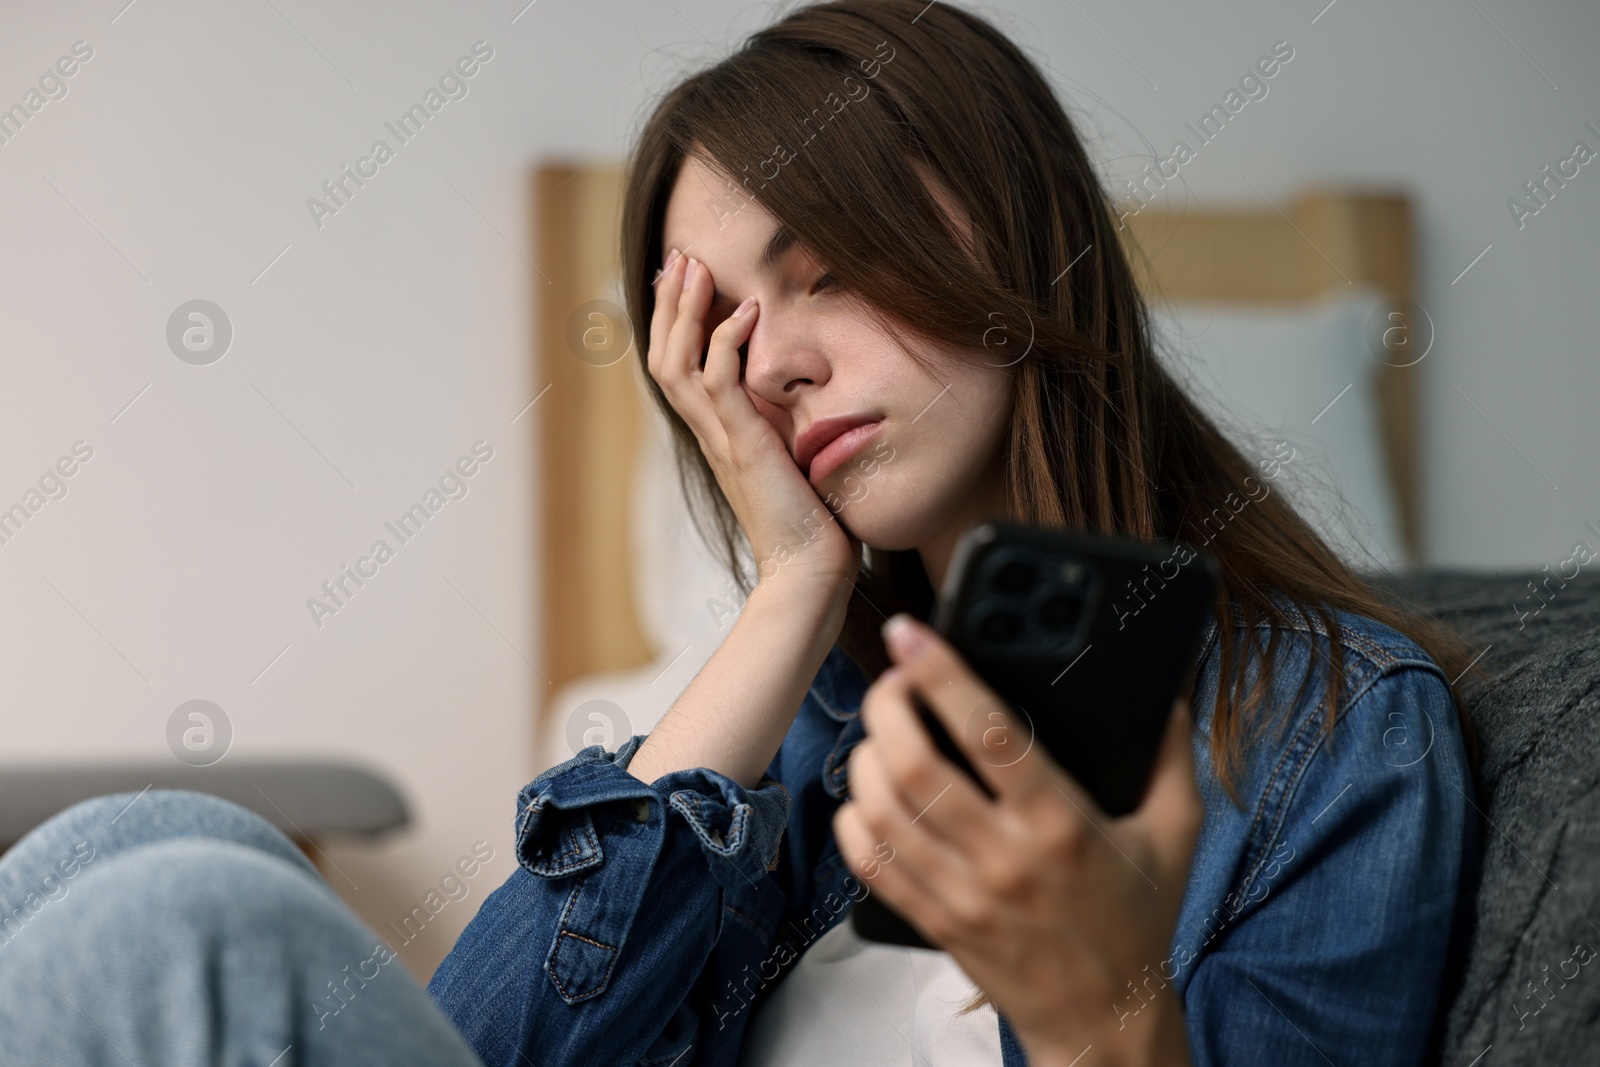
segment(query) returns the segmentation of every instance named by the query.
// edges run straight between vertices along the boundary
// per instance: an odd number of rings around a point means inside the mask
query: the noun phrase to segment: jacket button
[[[640,823],[647,822],[649,817],[649,804],[647,800],[643,799],[638,799],[633,804],[633,815],[636,821]]]

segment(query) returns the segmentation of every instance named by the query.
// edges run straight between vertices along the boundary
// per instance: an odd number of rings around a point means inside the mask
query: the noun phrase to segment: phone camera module
[[[1057,592],[1047,597],[1038,607],[1038,617],[1045,628],[1052,630],[1066,630],[1076,626],[1082,616],[1083,604],[1079,599],[1064,592]]]
[[[981,577],[964,614],[967,635],[984,654],[1009,659],[1025,660],[1031,657],[1073,655],[1084,637],[1080,632],[1091,612],[1093,568],[1081,559],[1029,545],[999,545],[982,563]]]
[[[1022,632],[1024,619],[1015,612],[1002,607],[991,611],[985,615],[979,624],[979,632],[984,639],[994,642],[1007,642],[1013,640]]]
[[[1013,596],[1024,594],[1032,590],[1038,582],[1038,569],[1032,564],[1022,559],[1011,559],[1000,565],[995,572],[993,582],[994,589],[1001,594]]]

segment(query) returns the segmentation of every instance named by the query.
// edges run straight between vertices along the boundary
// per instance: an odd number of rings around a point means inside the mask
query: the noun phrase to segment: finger
[[[975,864],[982,864],[997,841],[992,826],[992,806],[969,776],[940,753],[913,704],[913,687],[902,669],[893,666],[883,673],[866,692],[860,705],[863,724],[888,773],[888,779],[912,815],[913,822],[920,823]]]
[[[751,338],[760,310],[753,297],[748,299],[712,332],[702,378],[703,385],[726,424],[730,416],[743,417],[746,412],[759,417],[741,383],[742,371],[739,348]]]
[[[701,341],[714,282],[706,266],[691,259],[679,308],[683,310],[675,330],[685,331],[669,343],[670,359],[684,361],[678,366],[688,372],[681,404],[715,418],[729,454],[757,459],[769,451],[777,458],[789,459],[785,445],[757,410],[742,382],[742,361],[738,350],[752,337],[760,310],[752,296],[711,332],[709,343],[702,350]],[[698,351],[705,351],[704,367],[700,366]],[[725,453],[722,457],[730,466],[732,462]]]
[[[892,661],[903,668],[912,683],[972,765],[998,795],[1023,797],[1049,787],[1059,769],[1033,740],[1033,731],[1025,713],[1016,713],[975,674],[956,651],[936,631],[905,613],[898,613],[883,626],[883,636]]]
[[[698,432],[703,450],[708,442],[719,442],[723,436],[713,403],[700,383],[700,355],[703,351],[704,319],[711,297],[712,284],[707,270],[692,257],[679,256],[679,261],[664,276],[661,284],[663,301],[671,300],[674,310],[664,343],[657,379],[675,409]]]
[[[1190,855],[1204,817],[1204,804],[1197,785],[1192,737],[1193,723],[1187,699],[1180,697],[1173,707],[1144,800],[1132,817],[1143,824],[1164,860],[1181,862]]]
[[[705,338],[704,317],[709,306],[713,284],[707,269],[691,255],[683,268],[676,307],[676,317],[670,330],[666,353],[666,373],[675,379],[685,380],[700,371]]]
[[[845,863],[857,877],[866,882],[874,884],[886,861],[892,861],[895,852],[886,843],[873,838],[854,803],[846,802],[835,812],[833,823],[835,842]]]
[[[662,269],[653,283],[655,287],[655,306],[650,327],[650,346],[647,356],[647,365],[653,378],[660,380],[671,328],[675,320],[686,257],[675,248],[670,250]]]
[[[969,868],[960,855],[945,842],[932,835],[916,819],[916,813],[908,808],[890,780],[883,758],[883,746],[865,739],[852,751],[848,766],[849,797],[875,841],[886,841],[895,851],[898,860],[917,881],[931,892],[935,886],[967,877]]]
[[[833,826],[835,840],[846,863],[871,893],[896,910],[930,943],[938,943],[926,925],[929,916],[943,914],[942,907],[925,886],[910,874],[900,854],[891,848],[886,849],[883,840],[874,836],[864,819],[857,803],[853,801],[843,805],[834,813]]]
[[[674,247],[668,250],[661,267],[657,271],[652,281],[652,286],[658,285],[668,270],[677,265],[679,260],[685,253]]]

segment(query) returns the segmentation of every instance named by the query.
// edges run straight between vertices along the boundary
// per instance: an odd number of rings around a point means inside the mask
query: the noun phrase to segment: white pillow
[[[1274,482],[1347,561],[1360,568],[1403,567],[1403,541],[1385,470],[1374,387],[1381,362],[1366,348],[1367,320],[1385,297],[1371,288],[1357,287],[1330,299],[1297,307],[1277,308],[1223,304],[1179,304],[1153,309],[1152,320],[1167,367],[1252,459],[1268,458],[1280,440],[1295,448],[1294,459]]]

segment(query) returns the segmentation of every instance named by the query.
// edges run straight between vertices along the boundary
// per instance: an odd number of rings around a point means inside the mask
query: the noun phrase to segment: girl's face
[[[759,302],[759,316],[748,344],[743,385],[754,407],[770,423],[794,457],[798,437],[817,420],[860,415],[882,420],[866,442],[843,462],[825,452],[812,467],[810,484],[855,536],[881,550],[945,548],[970,523],[1003,514],[1002,448],[1011,412],[1011,373],[995,355],[919,342],[934,364],[932,372],[911,358],[862,314],[858,303],[830,282],[826,260],[793,243],[766,264],[762,254],[778,227],[773,218],[701,160],[691,155],[685,160],[667,203],[661,257],[673,246],[707,266],[716,289],[705,326],[707,335],[749,295]]]

